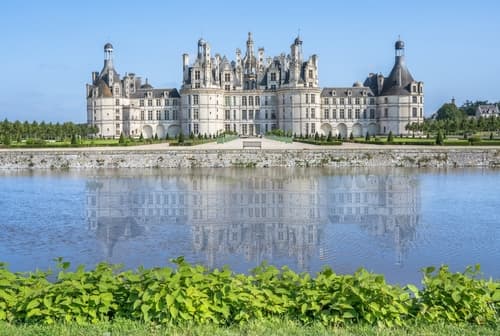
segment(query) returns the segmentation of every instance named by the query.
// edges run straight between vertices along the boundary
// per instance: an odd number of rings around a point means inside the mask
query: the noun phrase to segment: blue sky
[[[198,39],[202,36],[212,45],[212,54],[219,53],[232,59],[236,48],[244,49],[248,31],[253,31],[256,47],[265,47],[267,55],[275,56],[282,52],[289,53],[289,47],[300,28],[305,56],[318,53],[320,86],[348,86],[358,80],[363,81],[369,72],[389,73],[394,60],[394,41],[400,36],[406,43],[407,64],[414,78],[426,82],[426,115],[433,113],[440,105],[454,96],[459,104],[468,99],[500,101],[500,42],[500,4],[496,1],[364,1],[316,1],[312,2],[268,1],[229,2],[221,1],[146,1],[47,1],[3,1],[0,5],[0,63],[3,67],[0,85],[0,119],[9,119],[83,122],[86,118],[85,86],[90,80],[91,72],[102,68],[104,43],[110,41],[115,46],[115,66],[120,73],[133,72],[147,78],[154,87],[180,87],[182,74],[182,53],[187,52],[193,57]]]

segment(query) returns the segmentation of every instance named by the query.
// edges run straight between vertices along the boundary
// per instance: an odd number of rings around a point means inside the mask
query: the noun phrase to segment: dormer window
[[[350,90],[348,90],[347,93],[348,96],[351,96],[352,95],[352,91]]]
[[[148,99],[149,98],[153,97],[152,96],[152,92],[151,91],[147,92]]]
[[[332,96],[336,96],[336,91],[334,90],[332,90],[331,93]]]

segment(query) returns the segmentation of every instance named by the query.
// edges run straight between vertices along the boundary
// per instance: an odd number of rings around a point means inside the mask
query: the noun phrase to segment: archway
[[[368,128],[368,131],[371,136],[378,134],[378,128],[376,124],[375,123],[371,123]]]
[[[153,137],[153,130],[151,126],[149,125],[144,125],[142,131],[143,136],[145,139],[149,139]]]
[[[341,123],[337,125],[337,134],[341,134],[339,135],[343,138],[347,138],[347,126],[343,123]]]
[[[352,132],[354,137],[362,137],[363,135],[363,130],[362,126],[358,123],[355,123],[352,128]]]
[[[156,128],[156,133],[159,139],[163,139],[165,136],[165,129],[163,125],[158,125]]]
[[[170,138],[171,137],[176,137],[180,132],[180,127],[177,125],[172,125],[168,127],[167,132]]]
[[[323,135],[328,136],[329,133],[332,132],[332,127],[329,123],[325,123],[321,125],[321,130]]]

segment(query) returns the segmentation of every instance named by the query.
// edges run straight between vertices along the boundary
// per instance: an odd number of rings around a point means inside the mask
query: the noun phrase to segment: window
[[[198,89],[202,86],[201,85],[200,83],[195,83],[195,88]]]
[[[254,118],[254,112],[253,110],[249,110],[248,112],[249,116],[248,114],[249,118],[249,120],[253,120]]]
[[[231,80],[231,75],[229,73],[225,73],[224,78],[225,82],[230,82]]]
[[[260,110],[255,110],[255,118],[256,120],[260,119]]]
[[[329,110],[328,109],[324,109],[324,119],[329,119]]]
[[[276,85],[272,84],[274,85],[271,85],[271,90],[276,90]]]
[[[417,113],[417,109],[418,108],[414,107],[412,109],[412,117],[416,118],[418,116]]]
[[[311,103],[314,104],[315,102],[315,94],[311,94]]]
[[[340,103],[341,105],[345,105],[345,98],[340,98]]]
[[[195,72],[195,80],[200,80],[200,72],[201,71],[197,70]]]
[[[230,110],[225,110],[225,120],[230,120]]]
[[[199,95],[193,95],[193,105],[199,105]]]
[[[387,104],[388,103],[388,99],[386,96],[384,99],[384,103]]]
[[[348,119],[352,119],[352,109],[348,109]]]
[[[164,111],[164,120],[169,120],[169,111]]]
[[[165,99],[165,103],[164,101],[165,106],[169,106],[170,104],[170,100],[169,99]]]
[[[173,110],[172,113],[172,118],[173,120],[177,120],[178,118],[177,114],[177,110]]]
[[[305,100],[306,104],[309,103],[309,94],[305,94]]]
[[[349,97],[347,102],[349,106],[350,105],[352,104],[352,99],[353,98]]]
[[[194,109],[193,110],[193,119],[198,120],[199,118],[199,110],[200,109],[196,108]]]
[[[309,123],[307,123],[305,125],[306,131],[305,132],[307,136],[309,133]]]
[[[142,111],[140,113],[140,118],[141,120],[145,120],[145,113],[146,112]]]
[[[225,129],[226,132],[230,132],[231,130],[231,124],[226,124],[224,125]]]
[[[340,109],[340,119],[345,119],[345,110],[344,109]]]
[[[276,81],[276,74],[277,73],[273,72],[271,74],[271,81]]]
[[[158,110],[156,112],[156,118],[157,120],[161,120],[161,112],[162,111]]]
[[[139,101],[141,107],[144,107],[144,99],[140,99],[140,103]]]
[[[120,105],[120,99],[116,99],[115,101],[115,105]]]
[[[367,119],[367,111],[366,108],[363,112],[363,119]]]
[[[310,109],[306,108],[306,118],[309,118],[309,110]]]
[[[333,119],[337,119],[337,116],[336,109],[332,109],[332,117]]]
[[[224,99],[224,105],[227,106],[231,106],[231,97],[229,96],[225,96]]]
[[[198,134],[199,132],[199,125],[198,123],[194,123],[193,126],[193,130],[194,134]]]
[[[153,120],[153,112],[154,111],[150,110],[148,112],[148,120]]]
[[[179,104],[178,105],[179,101],[177,99],[173,99],[175,100],[172,100],[172,106],[178,106]]]
[[[374,105],[375,103],[375,99],[374,98],[370,98],[370,105]]]
[[[229,85],[225,85],[224,88],[225,91],[230,91],[231,86]]]
[[[375,119],[375,109],[370,109],[370,119]]]
[[[355,109],[355,117],[356,119],[360,119],[360,109]]]
[[[156,99],[156,106],[161,106],[161,99]]]
[[[423,117],[423,108],[420,108],[420,117]]]
[[[417,103],[418,102],[417,98],[418,100],[417,96],[412,96],[412,103]]]
[[[242,96],[241,99],[241,105],[246,106],[247,104],[247,100],[246,96]]]
[[[255,98],[255,104],[256,106],[260,106],[260,98],[261,97],[257,96]]]
[[[325,105],[329,104],[329,98],[324,98],[324,103]]]
[[[360,98],[355,98],[355,103],[356,105],[360,105],[361,101],[360,102]]]
[[[311,108],[311,118],[315,118],[315,108]]]
[[[247,120],[247,110],[242,110],[242,120]]]
[[[313,78],[313,70],[310,69],[308,72],[309,76],[309,78]]]
[[[417,88],[414,84],[412,87],[412,92],[416,93],[417,92]]]
[[[153,100],[152,99],[148,99],[148,105],[149,107],[153,106]]]
[[[248,104],[249,106],[253,106],[253,101],[254,103],[253,98],[253,96],[249,96],[248,99]]]
[[[311,123],[311,133],[314,134],[316,133],[315,124],[316,123]]]
[[[385,108],[384,111],[384,117],[386,117],[387,119],[388,115],[388,108]]]

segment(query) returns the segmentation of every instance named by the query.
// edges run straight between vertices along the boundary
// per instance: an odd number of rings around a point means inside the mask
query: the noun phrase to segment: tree
[[[2,141],[4,145],[5,145],[9,146],[11,143],[10,135],[7,133],[5,133]]]
[[[182,130],[179,134],[178,139],[178,143],[183,143],[184,141],[184,136],[182,132]]]
[[[352,132],[350,132],[349,138],[350,140],[354,140],[354,137]]]
[[[326,141],[329,142],[333,141],[332,140],[332,131],[330,130],[327,137]]]
[[[75,133],[74,132],[71,136],[71,145],[75,145],[78,144],[77,137]]]
[[[141,131],[140,135],[139,140],[140,141],[142,142],[144,139],[143,133]]]
[[[314,140],[318,141],[320,138],[318,133],[316,132],[315,131]]]
[[[441,130],[439,130],[436,137],[436,145],[442,145],[444,144],[444,140],[443,135]]]
[[[119,139],[119,144],[125,144],[125,138],[123,133],[121,133]]]
[[[394,141],[394,137],[392,131],[390,131],[387,138],[387,142],[389,143],[393,143]]]
[[[444,103],[438,110],[436,115],[436,119],[439,120],[449,120],[456,119],[460,120],[465,118],[465,113],[459,109],[457,107],[454,103]]]
[[[158,135],[159,134],[155,133],[154,140],[157,141],[159,140]]]
[[[369,132],[367,130],[365,137],[365,141],[368,142],[371,140]]]
[[[167,131],[165,138],[165,140],[169,140],[169,135]]]

